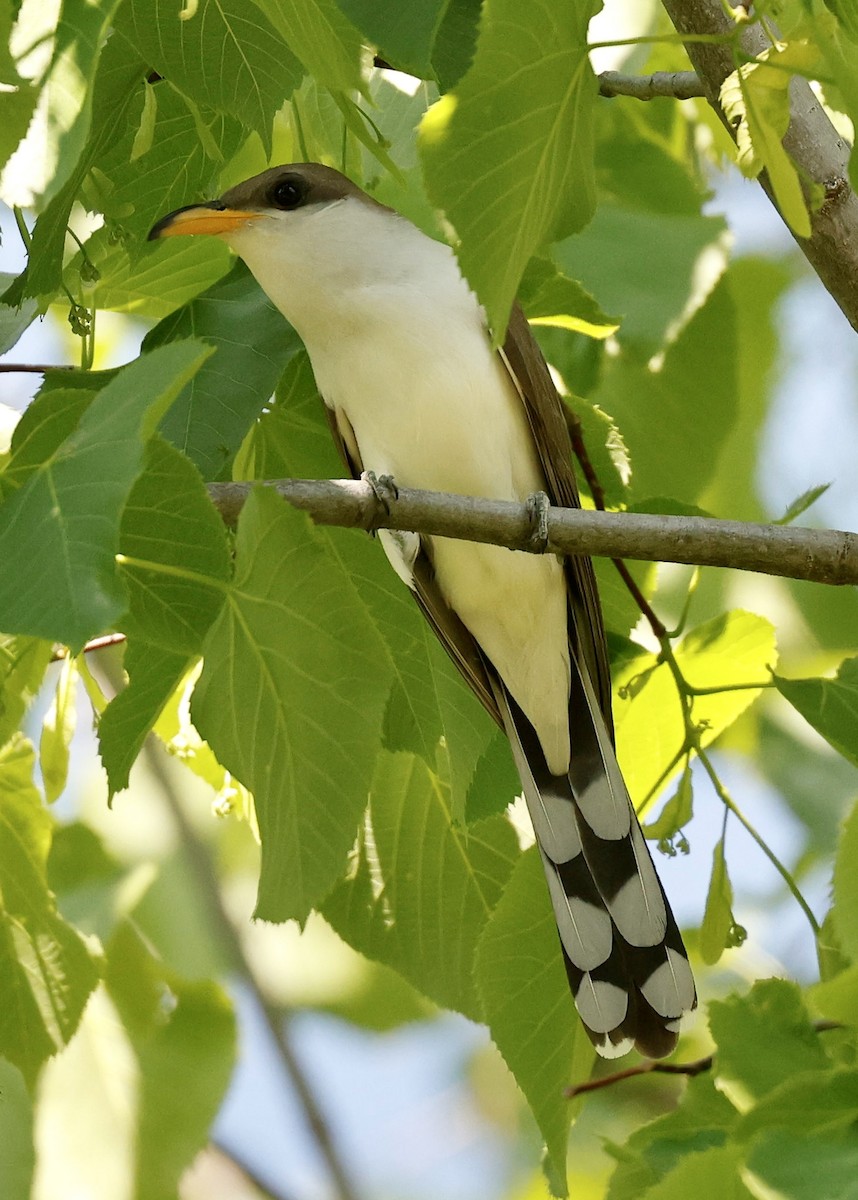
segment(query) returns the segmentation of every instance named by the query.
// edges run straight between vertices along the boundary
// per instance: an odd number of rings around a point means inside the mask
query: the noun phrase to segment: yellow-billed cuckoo
[[[515,309],[502,352],[493,352],[482,309],[460,274],[454,253],[328,166],[296,164],[271,169],[229,190],[221,199],[177,210],[155,224],[150,239],[189,233],[219,236],[237,253],[305,343],[335,439],[350,472],[388,474],[404,486],[519,502],[543,489],[560,506],[578,506],[571,445],[561,402],[522,313]],[[675,1047],[680,1017],[697,1003],[683,943],[649,855],[614,755],[605,637],[590,560],[530,554],[484,544],[382,531],[384,550],[475,693],[509,736],[542,857],[569,981],[582,1020],[599,1053],[614,1058],[633,1046],[651,1057],[666,1055]]]

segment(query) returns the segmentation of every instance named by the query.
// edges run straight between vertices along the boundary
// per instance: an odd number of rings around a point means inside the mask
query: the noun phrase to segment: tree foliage
[[[205,482],[340,475],[308,363],[296,335],[219,243],[144,240],[155,219],[278,162],[318,160],[338,167],[434,235],[446,232],[499,340],[517,294],[580,422],[594,476],[584,493],[614,509],[767,519],[756,476],[780,350],[779,302],[795,275],[794,261],[731,256],[727,221],[707,208],[708,180],[730,158],[751,178],[764,171],[786,223],[801,240],[827,198],[784,149],[792,76],[815,79],[835,120],[858,119],[858,28],[848,2],[776,0],[754,6],[769,47],[752,61],[740,50],[744,6],[725,37],[736,67],[720,91],[735,148],[705,101],[602,99],[589,55],[596,0],[417,0],[404,6],[335,0],[129,0],[0,0],[0,194],[15,211],[27,265],[3,277],[0,350],[10,351],[33,321],[67,316],[80,363],[49,372],[11,434],[0,476],[0,1190],[5,1200],[68,1194],[166,1200],[207,1139],[236,1057],[235,1012],[224,978],[255,975],[218,892],[259,856],[257,918],[326,925],[361,956],[363,985],[316,1002],[370,1028],[392,1027],[442,1005],[486,1025],[538,1123],[551,1190],[565,1195],[568,1126],[585,1102],[563,1094],[590,1077],[593,1055],[570,1004],[539,864],[508,810],[519,788],[507,747],[444,656],[375,544],[359,532],[317,527],[262,487],[252,493],[233,536],[224,529]],[[609,1147],[618,1164],[604,1192],[611,1200],[731,1196],[852,1197],[858,1156],[856,811],[849,816],[858,762],[857,598],[781,582],[737,606],[729,577],[634,567],[635,596],[609,562],[597,566],[613,660],[619,758],[650,837],[668,856],[691,849],[710,889],[691,939],[705,1012],[678,1056],[715,1055],[670,1110]],[[174,807],[191,872],[165,852],[117,848],[108,815],[68,800],[85,791],[74,730],[92,715],[117,823],[131,772],[151,735],[213,791],[218,823]],[[742,927],[730,875],[731,839],[743,825],[767,854],[771,901],[798,904],[820,959],[818,983],[768,978]],[[722,778],[724,762],[745,757],[777,788],[801,827],[801,849],[782,863]],[[658,7],[629,61],[637,74],[688,69],[684,49]],[[145,336],[133,362],[105,367],[100,313],[124,314]],[[801,887],[834,861],[831,910],[813,915]],[[724,812],[711,862],[694,835],[693,808]],[[99,663],[89,641],[124,634],[124,675]],[[411,88],[371,59],[415,76]],[[95,1124],[109,1153],[89,1154]],[[796,501],[792,521],[823,489]]]

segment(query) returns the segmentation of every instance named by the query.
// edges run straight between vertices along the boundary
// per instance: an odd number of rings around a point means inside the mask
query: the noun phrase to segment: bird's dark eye
[[[302,186],[293,179],[282,179],[273,186],[270,196],[273,203],[276,207],[286,210],[297,208],[303,202],[305,194]]]

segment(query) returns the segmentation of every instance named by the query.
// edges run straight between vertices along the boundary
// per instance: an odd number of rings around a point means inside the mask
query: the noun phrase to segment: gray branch
[[[598,77],[600,93],[603,97],[625,96],[645,101],[658,97],[668,97],[679,100],[683,100],[705,96],[703,86],[695,72],[658,72],[645,76],[632,76],[614,71],[604,71]]]
[[[858,534],[831,530],[816,530],[697,517],[573,510],[550,507],[547,513],[547,537],[537,506],[402,488],[382,502],[367,482],[350,480],[282,480],[265,483],[295,507],[304,510],[319,524],[372,529],[386,528],[491,543],[529,552],[548,552],[726,567],[821,583],[841,585],[858,584]],[[209,493],[226,523],[234,526],[253,484],[243,483],[208,484]]]
[[[853,327],[858,329],[858,197],[848,183],[849,145],[839,136],[807,81],[795,76],[790,83],[791,121],[782,144],[803,176],[821,186],[827,199],[816,212],[811,213],[811,238],[795,238],[800,248]],[[706,97],[731,134],[735,134],[719,103],[719,90],[725,78],[735,69],[731,45],[688,42],[685,48],[705,91]],[[663,0],[664,7],[679,34],[729,34],[734,28],[719,0]],[[747,25],[741,34],[741,50],[753,58],[770,45],[759,25]],[[776,205],[769,178],[764,171],[759,179],[772,203]]]

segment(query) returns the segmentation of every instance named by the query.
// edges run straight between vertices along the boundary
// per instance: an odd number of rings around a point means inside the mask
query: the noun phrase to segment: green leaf
[[[157,94],[154,88],[147,80],[144,86],[143,108],[139,125],[131,148],[130,161],[135,161],[150,150],[154,142],[157,113]]]
[[[824,68],[826,74],[833,79],[841,98],[837,106],[849,114],[854,123],[858,114],[858,42],[854,30],[855,20],[854,15],[846,16],[850,11],[850,2],[843,3],[839,0],[812,0],[804,5],[810,10],[810,18],[814,39],[822,51],[825,59]],[[858,157],[854,146],[849,164],[850,181],[854,189],[858,180]]]
[[[647,839],[672,845],[672,841],[690,821],[693,815],[693,803],[692,778],[690,764],[686,762],[677,790],[665,803],[657,819],[643,826],[644,834]],[[718,843],[723,861],[723,842]],[[712,893],[712,884],[710,884],[710,897]],[[709,961],[704,954],[704,961]],[[716,858],[719,851],[716,847]]]
[[[4,167],[26,134],[32,118],[39,95],[39,90],[15,74],[14,81],[8,86],[3,88],[3,122],[0,128],[0,168]]]
[[[45,1064],[39,1077],[38,1098],[38,1127],[62,1132],[60,1137],[52,1138],[48,1153],[39,1153],[37,1186],[47,1196],[86,1196],[96,1200],[110,1200],[128,1194],[133,1169],[136,1116],[134,1100],[139,1073],[127,1036],[105,990],[101,986],[92,995],[76,1035],[64,1051]]]
[[[52,644],[48,641],[26,637],[0,636],[0,747],[4,746],[15,733],[39,689],[52,654]]]
[[[118,229],[127,239],[126,248],[136,257],[149,252],[145,237],[155,221],[174,208],[219,194],[220,178],[225,162],[238,150],[245,133],[237,119],[223,114],[207,114],[205,121],[193,102],[162,81],[152,86],[157,95],[158,107],[151,148],[132,163],[131,156],[143,114],[145,98],[142,89],[136,92],[110,146],[96,156],[83,190],[88,207],[106,214],[114,237]]]
[[[834,679],[813,679],[789,680],[779,676],[774,676],[774,682],[781,693],[805,719],[816,730],[841,754],[854,764],[858,765],[858,679],[858,657],[843,660]]]
[[[676,1168],[707,1150],[719,1148],[725,1145],[738,1118],[737,1110],[716,1087],[711,1074],[702,1074],[689,1079],[682,1101],[674,1110],[634,1131],[623,1147],[606,1146],[607,1150],[619,1160],[610,1184],[607,1200],[639,1200],[640,1196],[649,1195],[648,1188],[667,1176]]]
[[[87,936],[96,936],[103,946],[109,940],[118,919],[123,919],[128,905],[127,873],[124,867],[109,854],[96,834],[80,821],[57,826],[54,832],[47,865],[49,887],[56,893],[59,911],[66,920]]]
[[[97,392],[88,388],[49,388],[46,381],[39,393],[23,414],[14,431],[11,444],[11,457],[0,480],[4,496],[20,487],[58,451],[64,440],[71,436]]]
[[[833,977],[815,985],[810,992],[810,998],[815,1009],[828,1019],[858,1028],[858,964],[850,966]]]
[[[814,1132],[833,1133],[841,1129],[846,1130],[853,1126],[858,1106],[858,1071],[854,1068],[832,1069],[827,1066],[824,1070],[796,1073],[772,1090],[739,1119],[736,1128],[736,1138],[746,1142],[759,1133],[765,1133],[774,1126],[790,1129],[798,1135]]]
[[[495,728],[482,755],[476,763],[466,798],[465,819],[470,823],[492,815],[505,812],[521,791],[521,782],[513,760],[509,742],[502,730]],[[457,814],[455,782],[455,776],[453,782],[453,806],[454,820]]]
[[[14,346],[25,331],[38,316],[38,306],[35,300],[30,299],[22,303],[20,307],[0,303],[0,354],[5,354]],[[15,277],[8,273],[0,272],[0,295],[12,284]]]
[[[750,1152],[747,1162],[748,1182],[753,1186],[755,1196],[775,1197],[782,1200],[858,1200],[858,1142],[854,1135],[840,1138],[801,1137],[794,1132],[777,1129],[769,1132]]]
[[[802,1001],[798,985],[779,979],[768,979],[757,982],[746,997],[733,996],[723,1001],[711,1001],[709,1007],[709,1026],[716,1043],[719,1075],[741,1086],[750,1097],[758,1099],[798,1072],[821,1070],[829,1063]]]
[[[35,755],[29,743],[20,735],[0,752],[0,994],[0,1052],[31,1081],[42,1062],[72,1038],[99,972],[80,935],[57,915],[54,897],[46,885],[46,866],[53,824],[32,782]]]
[[[448,0],[445,13],[438,28],[432,52],[432,65],[441,90],[448,91],[455,87],[470,67],[475,53],[482,10],[482,0]]]
[[[424,117],[419,136],[428,192],[434,203],[445,211],[460,240],[458,254],[462,271],[484,304],[494,336],[501,341],[524,268],[534,253],[547,243],[581,228],[591,218],[595,203],[593,159],[593,115],[597,87],[587,54],[587,25],[595,7],[591,0],[573,0],[559,7],[543,2],[523,6],[515,0],[497,0],[485,7],[475,60],[455,92],[443,97]]]
[[[826,6],[836,17],[842,26],[844,31],[853,41],[858,42],[858,14],[847,0],[824,0]]]
[[[654,1186],[645,1191],[646,1200],[687,1200],[692,1196],[697,1200],[752,1200],[752,1196],[741,1180],[742,1156],[741,1148],[734,1145],[725,1145],[690,1154],[680,1162]]]
[[[131,682],[110,704],[99,722],[99,747],[112,794],[126,787],[130,768],[167,701],[202,650],[203,640],[224,601],[224,586],[231,573],[227,535],[221,519],[211,503],[196,469],[184,456],[156,435],[147,446],[144,470],[133,487],[123,515],[120,536],[122,573],[130,596],[130,613],[123,623],[129,639],[125,665]]]
[[[789,505],[783,515],[772,523],[780,525],[789,525],[805,512],[823,495],[830,489],[832,483],[826,483],[806,490]]]
[[[160,320],[211,287],[232,268],[233,260],[226,246],[215,238],[175,238],[154,242],[150,251],[133,263],[128,249],[103,226],[85,242],[87,255],[100,276],[88,294],[88,300],[94,307]],[[66,269],[66,282],[71,288],[82,264],[81,256],[77,254]]]
[[[713,866],[700,935],[700,951],[703,961],[708,965],[713,965],[718,962],[724,950],[732,944],[731,935],[735,923],[732,910],[733,894],[724,853],[724,841],[722,836],[716,845],[713,857]]]
[[[638,803],[651,793],[672,759],[682,750],[685,733],[675,682],[669,667],[650,654],[640,655],[619,666],[614,675],[615,700],[614,713],[620,763],[633,799]],[[675,657],[689,684],[702,688],[763,681],[776,660],[775,632],[769,622],[758,616],[737,609],[691,629],[675,647]],[[694,719],[701,728],[702,745],[709,745],[744,712],[759,694],[757,689],[741,689],[694,697]]]
[[[43,722],[39,754],[40,766],[47,803],[52,803],[60,796],[65,788],[68,774],[69,750],[76,723],[77,670],[73,659],[66,657],[61,666],[53,700]]]
[[[702,506],[712,512],[738,520],[759,521],[766,519],[768,514],[758,495],[758,455],[768,427],[770,397],[773,375],[782,356],[780,306],[783,297],[793,278],[786,262],[762,257],[744,257],[731,263],[725,279],[734,310],[737,404],[731,429],[722,443],[720,462],[725,465],[711,480],[702,499]]]
[[[126,648],[125,665],[129,678],[128,686],[108,704],[99,721],[98,730],[99,752],[108,780],[110,797],[128,786],[129,774],[148,734],[152,729],[169,699],[184,678],[193,661],[191,657],[135,640]]]
[[[139,1200],[169,1200],[175,1196],[179,1178],[207,1142],[210,1128],[228,1084],[236,1056],[236,1022],[230,1001],[221,987],[209,981],[186,981],[158,963],[129,922],[118,928],[108,949],[107,983],[139,1059],[140,1085],[134,1196]]]
[[[652,350],[662,345],[666,337],[674,338],[706,300],[727,262],[726,224],[722,218],[643,211],[608,201],[601,203],[591,224],[583,231],[554,248],[553,257],[563,272],[579,280],[587,292],[595,292],[620,323],[622,343]]]
[[[238,525],[235,581],[207,639],[204,668],[192,700],[192,720],[221,763],[253,792],[262,843],[262,866],[256,915],[266,920],[302,919],[322,899],[342,871],[366,802],[391,676],[379,637],[356,601],[353,581],[328,554],[306,518],[269,491],[257,489],[246,502]]]
[[[232,459],[252,423],[270,399],[282,371],[301,345],[295,333],[266,297],[242,263],[237,263],[231,272],[208,291],[158,324],[143,340],[144,351],[194,335],[215,346],[215,354],[183,390],[160,427],[162,434],[189,457],[208,481],[228,476]]]
[[[736,417],[737,393],[734,308],[728,286],[722,282],[661,355],[641,361],[634,346],[606,359],[599,388],[591,398],[615,420],[632,463],[630,491],[632,501],[666,495],[685,503],[697,503],[719,468],[719,452],[730,434]],[[624,311],[607,296],[613,311]],[[654,278],[658,273],[654,264],[649,268]],[[700,395],[706,394],[706,404],[700,404]]]
[[[451,825],[449,790],[421,759],[408,753],[379,755],[372,787],[369,821],[355,870],[325,901],[322,912],[342,938],[368,957],[390,965],[430,999],[479,1020],[483,1011],[474,977],[474,957],[479,938],[519,853],[514,832],[506,819],[497,816],[460,830]]]
[[[253,0],[311,75],[321,84],[334,91],[347,92],[364,90],[361,71],[361,41],[358,32],[342,13],[343,5],[338,5],[332,0]]]
[[[0,1190],[5,1200],[30,1200],[35,1161],[33,1138],[33,1117],[32,1104],[22,1073],[12,1064],[0,1059]]]
[[[808,42],[778,43],[762,53],[758,61],[744,64],[726,78],[721,87],[720,98],[726,117],[736,129],[739,167],[747,175],[754,178],[763,168],[767,171],[779,209],[793,232],[804,239],[811,235],[810,219],[797,170],[782,145],[790,120],[789,86],[792,67],[810,70],[819,65],[819,51]]]
[[[540,858],[535,848],[522,855],[481,936],[476,959],[476,973],[485,1018],[493,1038],[528,1101],[545,1141],[554,1176],[566,1181],[566,1145],[572,1109],[563,1089],[587,1079],[596,1054],[574,1011]]]
[[[300,81],[302,69],[272,22],[256,7],[243,0],[200,0],[182,17],[176,5],[164,0],[130,0],[120,15],[119,29],[158,73],[201,106],[232,117],[260,135],[267,155],[271,154],[273,117]],[[156,88],[159,105],[164,89]]]
[[[156,434],[146,446],[142,470],[129,495],[120,526],[120,569],[130,599],[129,614],[123,624],[124,632],[175,654],[199,655],[207,632],[224,602],[224,586],[232,574],[226,527],[209,498],[199,472],[184,455]]]
[[[518,298],[530,323],[536,325],[550,325],[580,333],[593,338],[604,339],[617,331],[621,319],[606,316],[592,296],[576,281],[564,275],[550,259],[535,257],[529,262],[522,277],[518,293]]]
[[[858,962],[858,872],[855,867],[858,860],[858,805],[856,805],[844,824],[838,849],[834,872],[834,902],[832,910],[832,919],[843,950],[854,960]]]
[[[34,121],[22,148],[22,162],[11,164],[26,180],[27,186],[47,204],[56,197],[71,178],[83,153],[90,129],[93,106],[92,79],[96,72],[101,52],[119,0],[64,0],[56,28],[51,62],[41,85]]]
[[[88,139],[69,178],[40,214],[33,230],[27,269],[8,287],[2,298],[5,303],[16,306],[25,298],[50,294],[60,287],[67,231],[72,207],[79,198],[81,186],[96,159],[105,154],[123,134],[125,113],[145,72],[145,64],[129,56],[120,39],[110,37],[99,57],[98,67],[92,87],[91,120]],[[93,5],[93,13],[100,13],[101,9]]]
[[[89,638],[104,631],[125,609],[125,597],[115,566],[121,512],[142,463],[143,446],[153,426],[211,351],[191,341],[148,353],[122,370],[93,400],[74,431],[0,508],[0,552],[5,568],[0,584],[0,628],[59,640],[78,652]]]
[[[339,7],[372,44],[377,46],[383,58],[398,69],[423,78],[432,77],[430,57],[436,36],[449,4],[449,0],[415,0],[405,5],[391,0],[337,0]]]

